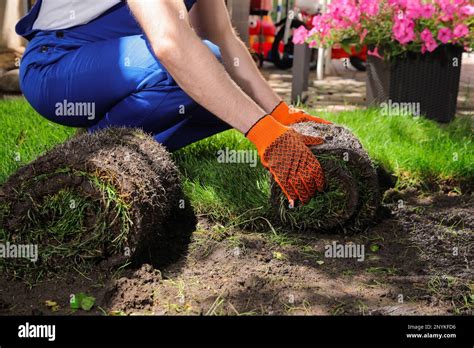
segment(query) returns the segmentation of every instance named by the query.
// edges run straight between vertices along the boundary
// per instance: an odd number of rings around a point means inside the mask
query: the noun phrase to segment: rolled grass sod
[[[110,266],[147,262],[160,266],[174,262],[185,252],[196,223],[196,219],[191,206],[182,192],[179,172],[165,148],[141,131],[132,129],[111,129],[97,133],[77,136],[58,146],[16,172],[0,188],[0,243],[19,245],[38,245],[39,260],[35,263],[23,258],[10,258],[0,259],[0,266],[10,274],[22,277],[28,274],[39,275],[50,272],[57,273],[72,267],[86,270],[97,264]]]
[[[205,140],[180,151],[175,156],[185,179],[184,183],[185,191],[190,197],[195,206],[197,213],[217,222],[253,230],[267,230],[273,228],[303,233],[322,232],[345,232],[349,233],[361,231],[372,222],[380,205],[381,196],[375,169],[369,157],[358,140],[348,129],[338,126],[314,126],[310,124],[296,125],[297,130],[309,134],[322,136],[327,143],[313,148],[324,169],[327,185],[325,191],[317,194],[307,206],[288,209],[288,203],[278,187],[272,180],[268,172],[260,165],[254,167],[249,163],[228,163],[218,161],[218,153],[226,148],[236,151],[255,151],[245,138],[232,131],[218,135],[209,140]]]
[[[336,125],[327,125],[311,123],[302,123],[292,126],[297,131],[305,135],[321,137],[326,141],[323,145],[313,146],[312,150],[320,162],[325,174],[326,187],[323,193],[317,193],[310,203],[304,206],[289,209],[287,200],[276,183],[272,185],[272,204],[277,218],[285,227],[304,232],[329,231],[359,232],[373,222],[381,202],[381,195],[376,170],[369,156],[362,146],[360,142],[347,128]]]

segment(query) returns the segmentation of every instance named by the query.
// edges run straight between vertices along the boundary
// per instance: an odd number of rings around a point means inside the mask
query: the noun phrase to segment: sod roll
[[[165,148],[141,131],[132,129],[110,129],[97,133],[78,136],[60,145],[17,172],[0,188],[0,243],[16,246],[21,245],[37,245],[39,258],[36,263],[20,258],[0,258],[0,265],[5,271],[21,273],[25,271],[56,272],[70,267],[85,268],[96,265],[121,265],[128,262],[137,263],[148,262],[158,266],[174,262],[184,253],[197,223],[191,206],[182,192],[179,172]]]
[[[289,209],[287,201],[277,184],[272,183],[272,189],[271,200],[276,220],[281,224],[290,229],[304,232],[342,232],[359,232],[368,226],[374,219],[381,202],[381,197],[377,174],[373,164],[360,142],[351,131],[344,127],[336,125],[327,125],[311,123],[301,123],[293,126],[295,130],[305,135],[318,136],[325,139],[325,143],[312,148],[313,153],[318,157],[325,173],[326,187],[324,193],[317,193],[308,205]]]

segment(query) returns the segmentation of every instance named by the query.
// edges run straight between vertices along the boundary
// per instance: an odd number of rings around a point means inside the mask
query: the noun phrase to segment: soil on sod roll
[[[287,201],[278,185],[272,184],[272,205],[278,221],[294,230],[312,232],[318,231],[359,232],[365,228],[374,221],[381,202],[381,194],[376,170],[371,160],[358,139],[346,128],[341,126],[310,123],[301,123],[293,126],[294,129],[302,134],[321,137],[325,139],[325,143],[312,148],[313,153],[317,156],[325,173],[326,187],[325,191],[316,195],[308,205],[289,209]]]
[[[140,130],[131,129],[111,129],[91,135],[87,134],[80,135],[57,147],[18,171],[0,189],[0,243],[7,245],[38,245],[38,262],[20,258],[3,258],[0,262],[0,267],[10,275],[22,277],[27,274],[39,275],[50,272],[57,272],[71,267],[84,270],[96,265],[107,268],[128,263],[140,264],[147,262],[159,267],[174,262],[185,252],[196,223],[196,219],[191,206],[182,192],[179,173],[166,149]]]

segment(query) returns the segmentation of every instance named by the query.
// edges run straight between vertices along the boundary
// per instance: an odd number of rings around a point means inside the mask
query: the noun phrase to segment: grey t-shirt
[[[43,0],[39,14],[33,26],[33,30],[54,30],[65,29],[84,24],[86,24],[98,17],[112,7],[121,2],[120,0]]]

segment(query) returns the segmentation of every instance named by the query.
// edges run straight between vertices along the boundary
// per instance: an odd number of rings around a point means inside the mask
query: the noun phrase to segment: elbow
[[[164,35],[157,36],[155,40],[152,40],[152,47],[156,58],[167,67],[171,65],[176,65],[180,63],[186,62],[188,58],[189,44],[194,39],[193,35],[195,35],[192,31],[184,29],[179,32],[169,32]]]
[[[157,59],[164,62],[173,60],[174,57],[179,49],[178,41],[170,37],[161,37],[153,46],[153,50],[155,55]]]

